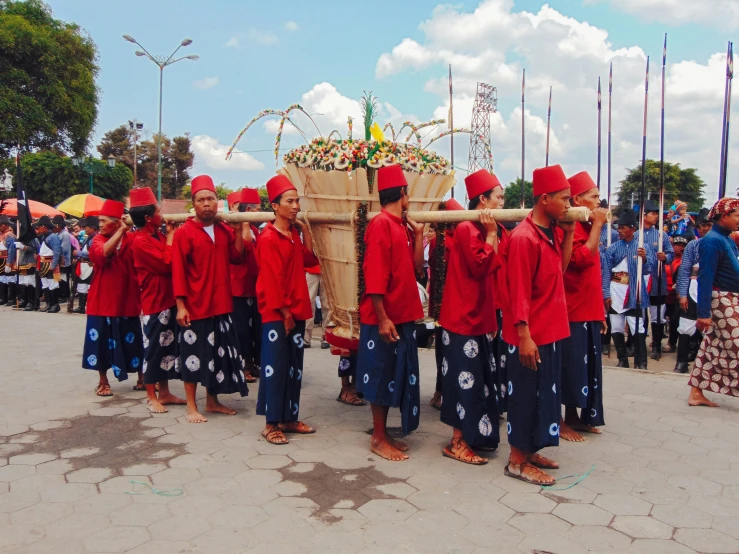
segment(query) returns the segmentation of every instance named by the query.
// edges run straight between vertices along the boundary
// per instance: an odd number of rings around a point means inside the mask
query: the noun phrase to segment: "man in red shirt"
[[[364,239],[366,245],[363,263],[365,289],[360,304],[360,332],[357,373],[358,389],[371,404],[374,428],[371,440],[371,450],[379,456],[392,461],[407,460],[408,445],[388,436],[386,430],[387,416],[390,407],[400,407],[403,434],[416,430],[420,419],[419,369],[414,322],[424,316],[415,277],[421,274],[423,267],[423,226],[403,216],[409,205],[407,182],[399,164],[379,168],[376,175],[377,188],[382,211],[369,222]]]
[[[441,329],[441,340],[435,347],[441,351],[442,394],[441,421],[453,428],[453,436],[449,445],[442,450],[443,455],[472,465],[484,465],[489,461],[475,454],[472,448],[495,450],[499,442],[499,432],[493,335],[498,331],[494,306],[493,262],[497,254],[498,240],[496,223],[489,209],[491,192],[501,184],[494,175],[484,169],[467,176],[465,181],[471,209],[479,210],[479,222],[462,222],[457,225],[453,240],[446,245],[449,253],[442,306],[438,322]]]
[[[100,232],[96,234],[89,248],[89,259],[95,268],[88,296],[86,332],[83,353],[82,368],[99,371],[99,383],[96,390],[97,396],[112,396],[106,370],[113,368],[114,376],[120,381],[126,380],[129,372],[139,372],[139,380],[133,390],[144,390],[141,373],[144,351],[141,324],[139,319],[140,311],[139,291],[135,275],[131,245],[133,239],[122,219],[124,211],[123,203],[106,199],[99,215]]]
[[[258,271],[256,260],[255,246],[259,232],[254,225],[244,225],[243,237],[245,246],[245,258],[244,263],[232,264],[230,268],[231,278],[231,288],[233,296],[233,309],[232,318],[238,334],[242,355],[245,361],[245,379],[247,383],[254,383],[258,374],[258,356],[255,357],[255,332],[261,327],[256,302],[256,282]],[[259,203],[259,197],[256,189],[245,189],[229,194],[227,200],[231,212],[259,211],[252,208],[256,195],[257,207]]]
[[[585,440],[577,431],[600,434],[597,427],[603,425],[601,334],[606,330],[604,305],[602,299],[602,285],[599,242],[602,229],[609,211],[600,207],[599,190],[587,172],[581,172],[569,178],[571,199],[571,204],[576,207],[586,207],[593,212],[593,222],[575,223],[572,253],[564,277],[570,335],[562,344],[562,402],[565,407],[565,417],[560,423],[560,437],[568,441],[581,442]],[[578,407],[581,411],[579,418],[577,411]]]
[[[138,231],[133,235],[132,248],[133,261],[140,292],[141,306],[143,314],[144,349],[143,376],[147,392],[148,409],[155,414],[168,412],[166,405],[182,405],[186,402],[169,391],[168,383],[169,379],[180,379],[181,367],[177,364],[178,350],[176,338],[178,331],[175,300],[172,290],[171,248],[176,228],[175,224],[167,222],[167,236],[161,232],[162,218],[161,210],[150,187],[143,187],[130,190],[129,214]]]
[[[572,248],[573,224],[560,223],[560,229],[555,224],[567,215],[571,188],[561,167],[555,165],[533,171],[534,208],[527,218],[512,231],[504,254],[508,295],[503,311],[503,339],[508,346],[506,358],[508,382],[507,401],[507,430],[511,453],[504,474],[524,481],[541,485],[553,484],[556,480],[538,468],[555,469],[559,465],[537,453],[541,448],[559,445],[559,423],[561,416],[561,389],[562,340],[569,336],[563,274],[568,264]]]
[[[239,263],[243,261],[244,245],[240,223],[236,227],[236,233],[232,234],[227,225],[215,221],[218,201],[212,179],[205,174],[192,179],[191,188],[195,217],[187,220],[175,233],[172,248],[172,269],[173,291],[177,307],[177,322],[181,328],[178,336],[180,369],[186,392],[187,408],[187,420],[193,424],[208,421],[197,409],[196,392],[198,382],[207,389],[206,412],[234,415],[236,411],[221,404],[216,395],[238,392],[244,397],[249,393],[243,374],[244,364],[237,333],[230,314],[233,310],[230,274],[230,262]]]
[[[270,204],[275,214],[275,221],[267,224],[260,236],[257,253],[260,270],[256,288],[259,308],[262,318],[261,373],[257,403],[257,414],[265,416],[267,424],[261,434],[268,442],[279,445],[288,444],[284,433],[310,434],[316,431],[298,419],[303,368],[305,322],[312,314],[304,267],[319,263],[313,252],[312,240],[303,223],[297,219],[300,208],[298,193],[291,181],[282,173],[269,180],[266,185]],[[302,230],[302,241],[298,229]]]

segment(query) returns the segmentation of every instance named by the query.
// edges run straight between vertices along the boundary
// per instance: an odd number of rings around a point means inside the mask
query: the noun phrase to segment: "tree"
[[[80,153],[86,149],[97,118],[98,89],[94,81],[98,73],[96,44],[76,24],[66,23],[53,18],[50,8],[39,0],[16,1],[12,0],[0,0],[0,104],[0,157],[8,157],[10,149],[20,144],[22,149],[55,149]]]
[[[191,178],[189,172],[194,163],[194,154],[191,149],[191,142],[189,136],[187,135],[173,138],[170,154],[172,169],[172,176],[170,180],[168,193],[170,198],[176,198],[180,196],[181,192],[186,184]]]
[[[97,147],[97,149],[102,159],[107,159],[111,154],[115,157],[118,163],[122,163],[128,167],[133,171],[134,162],[133,133],[127,125],[122,125],[112,130],[106,132]]]
[[[693,168],[681,169],[679,164],[665,162],[665,181],[664,198],[666,210],[677,197],[688,204],[688,210],[696,212],[702,208],[705,201],[703,194],[705,184]],[[627,169],[627,174],[620,184],[621,188],[618,193],[618,203],[621,208],[632,206],[632,195],[633,193],[634,204],[638,204],[642,178],[642,170],[639,166],[632,169]],[[658,200],[660,174],[660,162],[653,160],[646,160],[646,192],[651,194],[651,198],[656,204]]]
[[[89,174],[74,166],[69,157],[60,156],[55,152],[44,152],[24,154],[21,158],[24,184],[28,198],[51,205],[56,205],[70,196],[89,192]],[[122,164],[116,164],[116,168],[109,168],[107,162],[96,159],[91,161],[95,168],[93,178],[94,194],[102,197],[121,201],[128,195],[133,179],[131,170]],[[0,172],[4,167],[15,174],[15,160],[5,160],[0,165]]]
[[[516,208],[520,208],[521,198],[521,184],[520,186],[521,179],[519,178],[513,182],[509,183],[504,192],[505,204],[505,208],[511,209]],[[525,208],[533,208],[533,194],[532,183],[529,181],[525,181]]]

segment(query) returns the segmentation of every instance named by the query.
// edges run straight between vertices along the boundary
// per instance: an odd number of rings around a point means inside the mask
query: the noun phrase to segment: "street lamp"
[[[138,131],[143,130],[143,124],[138,122],[135,120],[129,120],[129,128],[133,131],[134,135],[134,158],[133,162],[134,168],[134,188],[138,187],[137,186],[137,151]]]
[[[145,56],[157,65],[160,71],[159,100],[159,114],[158,149],[158,168],[157,197],[159,202],[161,202],[162,160],[161,148],[162,130],[162,104],[163,72],[164,68],[184,59],[195,61],[200,57],[196,55],[190,55],[174,59],[175,55],[181,47],[189,46],[193,41],[188,38],[184,39],[169,57],[161,56],[155,56],[151,54],[135,39],[129,35],[123,35],[123,38],[127,41],[137,45],[142,49],[135,52],[135,56]]]
[[[101,174],[115,167],[116,163],[116,159],[112,154],[107,157],[107,167],[94,163],[94,158],[90,157],[86,158],[83,154],[76,158],[71,158],[72,164],[89,175],[90,179],[90,194],[93,194],[93,176],[96,174]]]

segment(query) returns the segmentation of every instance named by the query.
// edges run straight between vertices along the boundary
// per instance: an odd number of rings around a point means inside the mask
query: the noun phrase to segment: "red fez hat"
[[[465,177],[465,185],[467,190],[467,194],[470,199],[475,198],[484,193],[491,190],[496,187],[503,187],[496,176],[485,169],[481,169]]]
[[[377,173],[377,188],[378,192],[394,188],[408,186],[402,169],[400,165],[394,164],[395,165],[385,166],[379,169]]]
[[[232,192],[227,195],[227,201],[229,208],[232,204],[236,203],[239,203],[241,200],[241,192],[239,191],[235,191],[237,192]]]
[[[592,189],[598,187],[587,172],[583,171],[573,176],[568,179],[570,186],[572,197],[577,196]]]
[[[193,197],[199,192],[205,190],[215,193],[215,187],[213,181],[211,177],[207,175],[200,175],[191,180],[191,196]]]
[[[464,210],[464,208],[456,199],[452,198],[451,198],[445,202],[446,210],[456,211],[460,210]]]
[[[246,204],[252,204],[261,205],[261,199],[259,193],[257,189],[249,188],[242,188],[240,202]]]
[[[130,208],[152,205],[157,204],[157,202],[152,190],[148,187],[143,187],[134,189],[130,190],[129,205]]]
[[[560,165],[554,165],[543,168],[535,169],[533,173],[533,196],[537,197],[543,194],[549,194],[570,188],[570,184],[567,179]]]
[[[272,202],[279,196],[285,192],[291,190],[297,190],[290,180],[283,174],[278,174],[270,179],[266,184],[269,201]]]
[[[110,200],[105,200],[101,209],[99,215],[119,219],[123,216],[125,207],[123,203],[118,201]]]

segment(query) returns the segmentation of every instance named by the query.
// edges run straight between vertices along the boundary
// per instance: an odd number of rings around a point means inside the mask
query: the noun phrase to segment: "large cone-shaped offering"
[[[331,321],[337,325],[332,331],[333,336],[342,339],[340,346],[345,346],[348,341],[356,341],[359,336],[359,312],[358,308],[359,264],[355,235],[357,224],[310,224],[310,212],[349,214],[357,211],[361,204],[366,204],[369,212],[381,211],[378,194],[369,182],[375,178],[375,170],[362,168],[350,171],[303,168],[289,162],[281,171],[290,178],[301,196],[301,208],[306,214],[306,219],[313,239],[314,251],[320,262],[323,283],[328,301]],[[439,204],[455,183],[454,174],[423,173],[404,171],[409,188],[410,203],[409,211],[432,211],[437,209]]]

